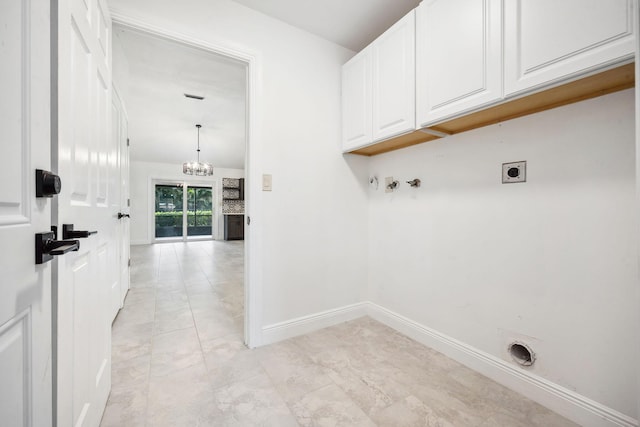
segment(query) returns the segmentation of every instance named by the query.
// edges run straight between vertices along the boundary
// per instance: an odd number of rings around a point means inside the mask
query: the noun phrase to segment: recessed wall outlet
[[[526,161],[518,161],[520,162],[502,163],[502,183],[511,183],[526,182]]]

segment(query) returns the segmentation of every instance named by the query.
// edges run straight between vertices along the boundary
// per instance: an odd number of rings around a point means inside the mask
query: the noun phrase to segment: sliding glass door
[[[204,238],[213,236],[214,199],[212,186],[192,185],[182,182],[174,183],[155,183],[155,240],[171,239]]]

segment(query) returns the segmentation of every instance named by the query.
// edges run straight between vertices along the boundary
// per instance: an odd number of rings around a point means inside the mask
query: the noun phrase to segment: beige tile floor
[[[275,426],[431,426],[435,427],[462,426],[538,426],[551,427],[576,425],[541,406],[507,389],[448,358],[407,338],[387,327],[366,317],[255,350],[249,350],[242,344],[243,304],[243,242],[208,241],[132,247],[132,286],[125,303],[113,326],[112,390],[101,426]]]

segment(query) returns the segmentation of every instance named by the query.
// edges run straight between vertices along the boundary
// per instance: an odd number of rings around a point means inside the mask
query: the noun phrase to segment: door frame
[[[185,180],[165,178],[152,178],[150,179],[149,196],[149,235],[152,244],[214,240],[220,240],[218,224],[222,207],[217,205],[218,197],[217,195],[218,180],[211,181],[197,180]],[[212,234],[209,236],[193,236],[189,237],[187,233],[187,222],[184,213],[187,208],[187,192],[183,191],[183,235],[179,236],[164,238],[157,238],[155,235],[155,191],[157,185],[182,185],[182,188],[196,187],[201,188],[211,188],[213,197]]]
[[[230,40],[206,41],[150,24],[139,19],[116,11],[111,11],[112,23],[194,48],[220,55],[245,63],[247,67],[246,131],[245,168],[245,215],[247,219],[245,223],[244,270],[245,307],[244,322],[244,342],[250,349],[263,345],[262,323],[262,302],[263,284],[261,275],[263,259],[260,248],[263,241],[261,184],[262,163],[260,125],[260,98],[262,83],[262,60],[257,52],[236,49],[237,44]],[[250,218],[250,230],[247,224]]]
[[[635,141],[636,157],[635,161],[636,173],[636,215],[640,216],[640,173],[637,171],[640,171],[640,90],[638,86],[640,81],[640,1],[634,0],[633,29],[635,36],[635,83]],[[640,413],[640,393],[639,392],[636,400],[639,415]],[[637,380],[638,390],[640,390],[640,370],[637,370]],[[636,230],[636,238],[640,239],[637,228]],[[639,304],[638,296],[635,303]]]

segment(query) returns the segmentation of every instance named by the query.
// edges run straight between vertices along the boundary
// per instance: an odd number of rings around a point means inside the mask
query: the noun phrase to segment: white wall
[[[112,33],[113,34],[112,41],[112,61],[113,65],[112,78],[113,83],[116,88],[121,99],[126,106],[129,94],[129,87],[130,83],[129,78],[129,63],[123,48],[117,31]]]
[[[262,231],[259,251],[262,257],[262,325],[268,325],[358,302],[365,297],[367,270],[367,195],[366,191],[367,159],[345,159],[340,153],[340,81],[341,65],[354,54],[350,51],[228,0],[190,0],[177,2],[173,0],[109,0],[112,10],[152,25],[187,35],[212,44],[227,46],[254,53],[260,62],[260,91],[258,95],[260,157],[261,173],[273,174],[273,192],[259,192],[261,200],[252,202],[262,207],[260,213],[251,213],[252,220]],[[132,175],[136,174],[136,163],[132,167]],[[257,176],[249,185],[260,182]]]
[[[373,302],[494,356],[510,361],[506,348],[512,338],[528,341],[539,359],[529,371],[630,416],[637,417],[637,364],[640,355],[638,347],[636,215],[635,206],[634,91],[621,92],[371,158],[370,173],[379,177],[394,176],[404,183],[393,195],[370,189],[369,228],[369,296]],[[527,183],[501,185],[501,163],[527,160]],[[422,188],[412,189],[403,182],[416,177],[422,179]]]
[[[154,193],[153,180],[163,180],[185,182],[195,185],[199,184],[212,185],[214,189],[214,195],[215,199],[214,206],[215,219],[214,236],[219,239],[223,239],[222,192],[222,177],[237,178],[244,178],[244,171],[239,169],[214,168],[214,175],[210,177],[198,177],[183,175],[181,164],[171,164],[133,161],[130,168],[131,226],[131,244],[151,244],[154,237]]]

